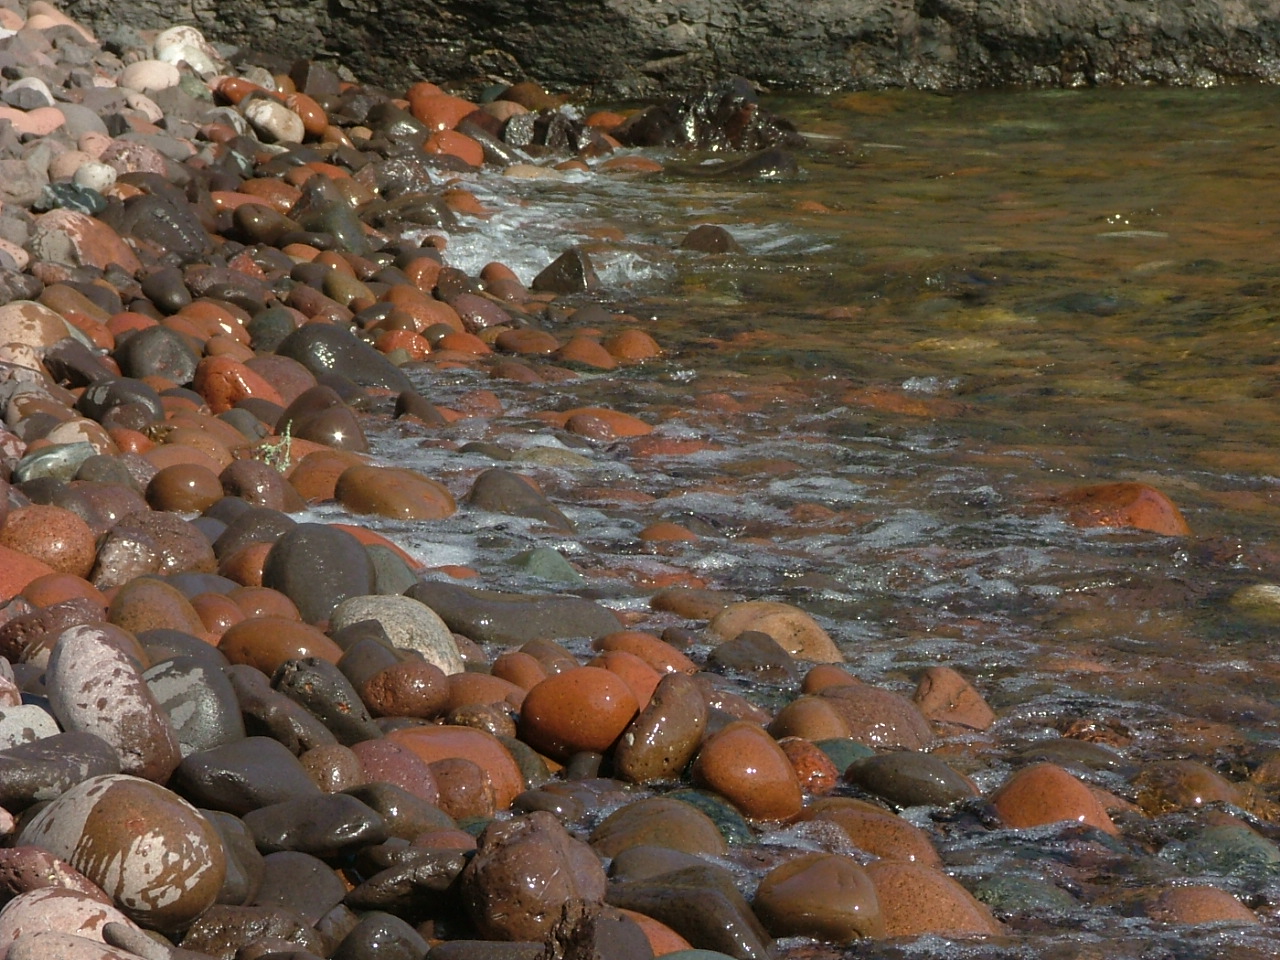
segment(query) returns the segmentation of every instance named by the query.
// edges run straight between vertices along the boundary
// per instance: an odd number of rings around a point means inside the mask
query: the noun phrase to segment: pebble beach
[[[772,960],[848,956],[1048,956],[1106,956],[1065,942],[1044,948],[1045,917],[1095,900],[1146,930],[1224,933],[1234,958],[1265,957],[1277,917],[1276,755],[1235,779],[1186,754],[1131,761],[1085,724],[1014,754],[988,736],[1001,713],[975,679],[942,658],[901,685],[865,681],[822,617],[798,602],[723,588],[711,568],[676,560],[715,532],[696,517],[636,523],[630,566],[581,563],[590,536],[572,498],[627,517],[656,498],[607,482],[565,494],[555,471],[589,465],[603,452],[628,473],[720,449],[706,431],[660,427],[690,413],[638,378],[674,368],[675,346],[610,295],[589,245],[546,243],[556,253],[525,277],[499,256],[468,273],[450,258],[455,236],[523,200],[501,185],[597,177],[644,185],[685,145],[722,155],[733,177],[791,177],[803,137],[732,82],[698,100],[619,112],[568,103],[527,81],[467,99],[424,80],[398,92],[362,85],[353,72],[303,60],[275,73],[183,26],[100,39],[41,0],[0,6],[0,823],[0,960],[423,960]],[[1080,484],[1045,505],[1068,526],[1178,541],[1192,531],[1174,499],[1143,481]],[[462,517],[534,534],[510,579],[430,547],[433,526]],[[957,849],[997,830],[1056,863],[1005,888],[966,876]],[[753,417],[780,399],[802,406],[808,386],[713,377],[703,417]],[[706,224],[682,240],[691,257],[740,250],[729,231]],[[1160,865],[1154,817],[1199,817]],[[450,466],[436,475],[377,451],[412,443]],[[833,509],[802,502],[791,513],[795,524],[843,523]],[[1124,897],[1106,898],[1107,873],[1127,876]],[[883,407],[892,401],[865,389],[854,402]],[[1262,585],[1240,605],[1275,605]],[[518,448],[506,441],[513,429],[540,442]]]

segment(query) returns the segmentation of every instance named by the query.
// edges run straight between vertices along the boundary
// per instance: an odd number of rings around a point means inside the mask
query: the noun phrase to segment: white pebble
[[[140,92],[151,90],[161,90],[176,86],[180,81],[180,72],[174,64],[156,60],[142,60],[129,64],[123,71],[119,79],[120,86]]]
[[[73,182],[78,186],[85,187],[103,193],[115,184],[118,175],[116,170],[107,164],[91,160],[82,164],[74,173]]]
[[[156,37],[154,44],[157,59],[172,64],[185,62],[194,70],[202,76],[210,76],[225,68],[225,64],[212,46],[198,29],[192,26],[175,26],[164,31]]]
[[[305,134],[305,129],[301,118],[282,103],[266,97],[257,97],[242,104],[242,112],[259,136],[271,142],[301,143]]]

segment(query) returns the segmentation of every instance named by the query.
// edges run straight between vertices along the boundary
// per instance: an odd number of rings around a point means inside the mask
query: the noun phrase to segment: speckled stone
[[[9,901],[0,912],[0,956],[4,955],[12,943],[19,938],[44,931],[57,931],[103,943],[102,931],[107,923],[121,923],[131,927],[135,926],[131,920],[114,907],[103,903],[102,899],[68,889],[56,887],[47,887],[23,893]]]
[[[1001,932],[1002,927],[992,916],[989,910],[957,882],[939,869],[921,864],[878,860],[866,866],[866,871],[875,886],[884,922],[885,935],[891,937],[908,937],[929,934],[951,937],[993,935]]]
[[[166,714],[144,680],[138,664],[123,651],[112,627],[91,624],[72,628],[60,635],[49,659],[47,683],[51,707],[65,730],[92,733],[109,743],[118,752],[123,772],[159,782],[167,780],[182,758],[177,738]]]
[[[448,626],[430,607],[410,597],[396,596],[367,595],[350,597],[337,606],[330,617],[330,629],[335,632],[359,621],[372,620],[380,624],[395,647],[419,652],[427,662],[437,667],[447,675],[463,672],[464,665],[456,643]]]
[[[58,572],[71,574],[78,577],[86,577],[92,569],[96,555],[95,537],[88,524],[77,514],[57,506],[33,504],[10,511],[0,530],[0,544],[21,552],[45,563]]]
[[[187,802],[154,783],[122,775],[95,777],[77,785],[39,812],[21,832],[19,843],[39,845],[69,862],[102,888],[123,912],[142,925],[162,931],[181,930],[214,902],[223,882],[226,866],[220,839],[211,824]]]
[[[1109,834],[1118,835],[1119,831],[1100,802],[1085,784],[1057,765],[1042,762],[1019,770],[991,796],[991,803],[1009,827],[1022,828],[1064,821],[1070,821],[1095,827]]]

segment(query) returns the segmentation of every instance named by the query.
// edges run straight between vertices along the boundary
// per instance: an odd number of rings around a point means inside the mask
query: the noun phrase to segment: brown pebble
[[[428,764],[438,787],[438,807],[455,820],[492,817],[496,809],[496,803],[492,786],[484,771],[475,763],[468,759],[457,757],[448,757]]]
[[[1023,828],[1064,821],[1075,822],[1095,827],[1109,834],[1118,835],[1119,831],[1089,787],[1055,764],[1041,763],[1019,770],[989,799],[1008,827]]]
[[[751,722],[739,721],[730,724],[708,738],[699,750],[691,771],[694,783],[721,795],[750,818],[764,820],[790,820],[803,808],[803,796],[796,773],[785,753],[764,729]]]
[[[982,696],[964,677],[950,667],[936,666],[925,669],[920,677],[913,699],[925,717],[934,722],[978,730],[987,730],[996,720],[995,714]]]
[[[270,677],[284,661],[311,657],[319,657],[336,664],[344,651],[316,627],[288,618],[276,616],[266,616],[244,620],[232,626],[223,635],[217,646],[231,663],[247,664],[255,667]]]
[[[796,857],[769,871],[759,884],[752,906],[766,928],[775,937],[802,936],[843,943],[867,937],[883,937],[886,930],[875,886],[864,868],[850,858],[830,853],[808,853]]]
[[[870,803],[846,797],[830,797],[813,800],[802,813],[800,819],[829,821],[839,826],[857,848],[884,860],[917,863],[941,867],[941,858],[925,832],[902,818]]]
[[[374,716],[394,716],[431,719],[446,711],[449,701],[449,689],[446,677],[440,668],[423,660],[409,659],[384,668],[373,675],[360,688],[361,699]]]
[[[88,524],[76,513],[57,506],[33,504],[10,511],[0,530],[0,545],[15,550],[44,563],[56,571],[79,577],[87,577],[92,570],[96,555],[95,538]]]
[[[557,759],[566,759],[574,753],[582,751],[606,752],[638,712],[638,703],[627,683],[614,673],[597,667],[580,667],[547,678],[528,692],[524,699],[519,726],[521,738],[538,750]]]
[[[1254,913],[1227,891],[1205,885],[1166,888],[1146,906],[1147,916],[1159,923],[1190,925],[1227,923],[1241,925],[1257,925],[1260,921]]]
[[[223,497],[224,493],[217,475],[206,468],[195,464],[174,464],[158,471],[151,479],[146,490],[146,498],[149,505],[156,510],[199,513]]]

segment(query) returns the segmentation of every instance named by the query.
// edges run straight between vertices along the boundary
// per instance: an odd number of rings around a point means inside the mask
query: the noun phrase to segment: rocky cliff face
[[[114,0],[69,0],[64,9],[108,37],[123,25],[146,30],[184,21],[197,25],[211,38],[290,58],[342,59],[364,79],[400,87],[422,78],[474,85],[532,77],[560,89],[577,88],[595,96],[648,96],[659,90],[686,89],[729,74],[739,74],[767,87],[811,90],[903,86],[942,90],[1008,84],[1071,85],[1148,82],[1202,85],[1237,79],[1280,80],[1280,0],[522,0],[136,0],[124,6]]]

